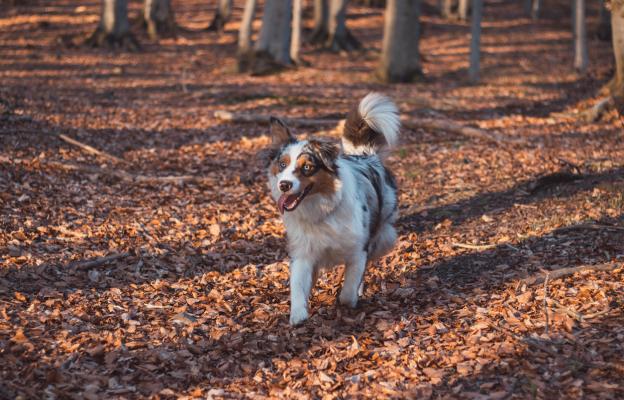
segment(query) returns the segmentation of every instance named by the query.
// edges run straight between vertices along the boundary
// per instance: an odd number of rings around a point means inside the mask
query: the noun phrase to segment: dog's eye
[[[305,164],[303,167],[303,171],[306,172],[310,172],[311,168],[312,167],[308,164]]]
[[[279,164],[279,168],[282,170],[286,168],[287,166],[285,162],[284,161],[280,161]]]

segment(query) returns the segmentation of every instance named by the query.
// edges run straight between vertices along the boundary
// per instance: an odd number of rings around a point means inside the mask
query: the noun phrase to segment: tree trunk
[[[134,50],[139,48],[139,44],[130,32],[130,28],[127,11],[127,0],[102,0],[102,8],[100,21],[96,30],[87,40],[86,43],[96,47],[102,46],[119,47],[128,48]]]
[[[524,0],[523,3],[523,8],[524,14],[526,17],[530,17],[531,16],[532,4],[533,3],[532,0]]]
[[[480,47],[481,25],[483,10],[483,0],[473,0],[471,27],[470,61],[469,72],[469,78],[471,82],[478,82],[480,77]]]
[[[213,20],[207,29],[207,30],[212,31],[222,32],[226,24],[231,17],[232,11],[232,0],[219,0],[217,9],[214,16]]]
[[[469,8],[469,0],[459,0],[458,7],[458,16],[460,20],[464,21],[467,19]]]
[[[615,72],[614,77],[610,85],[610,91],[614,100],[620,116],[624,116],[624,0],[612,0],[611,5],[611,16],[612,38],[615,61]]]
[[[248,59],[248,63],[244,63],[248,70],[257,75],[271,73],[291,64],[290,53],[292,0],[266,0],[265,4],[261,30],[253,51]]]
[[[421,0],[388,0],[386,7],[382,56],[378,72],[379,77],[386,82],[408,82],[422,74],[419,55],[420,21],[419,22]]]
[[[585,7],[585,0],[574,0],[574,66],[578,72],[584,72],[587,70],[588,60],[587,35],[586,34]]]
[[[348,4],[348,0],[329,0],[328,33],[328,37],[326,43],[326,47],[334,51],[338,51],[342,50],[349,51],[356,50],[362,46],[359,42],[346,27],[346,9]]]
[[[328,0],[314,0],[314,27],[309,39],[307,40],[311,43],[325,43],[327,39],[328,35],[328,27],[329,11]]]
[[[173,12],[170,0],[145,0],[143,16],[148,35],[152,40],[156,40],[159,37],[175,37],[176,26]]]
[[[293,13],[292,30],[292,34],[290,48],[290,58],[296,63],[300,63],[301,36],[302,30],[302,0],[293,0]]]
[[[250,53],[252,44],[251,38],[252,32],[252,26],[255,15],[257,0],[246,0],[242,19],[241,24],[239,31],[238,48],[238,55],[247,55]]]
[[[596,34],[599,39],[603,41],[607,41],[611,40],[611,18],[609,10],[605,6],[605,0],[601,0],[600,4],[599,19],[599,25],[597,30],[597,34]]]
[[[440,4],[440,12],[442,17],[445,18],[450,18],[450,17],[452,13],[452,4],[453,6],[452,0],[441,0],[439,4]]]
[[[541,0],[533,0],[532,2],[531,13],[531,17],[534,21],[538,20],[540,12],[541,6]]]

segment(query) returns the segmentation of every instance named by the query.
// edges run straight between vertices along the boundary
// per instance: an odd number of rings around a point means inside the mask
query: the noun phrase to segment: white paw
[[[308,319],[308,311],[304,308],[292,308],[290,314],[290,325],[293,326],[299,325]]]
[[[347,306],[351,308],[355,308],[357,305],[358,299],[358,295],[357,291],[353,292],[348,290],[345,290],[344,287],[340,294],[339,299],[340,304]]]

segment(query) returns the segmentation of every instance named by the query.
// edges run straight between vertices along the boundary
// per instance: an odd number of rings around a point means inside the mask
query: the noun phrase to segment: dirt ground
[[[623,398],[624,383],[624,128],[613,110],[596,123],[579,122],[575,113],[597,101],[597,91],[613,72],[610,44],[596,40],[597,2],[589,8],[590,70],[584,76],[574,73],[569,2],[545,3],[542,20],[534,23],[522,16],[521,2],[493,0],[485,4],[481,85],[467,83],[469,25],[438,18],[431,1],[424,7],[423,80],[410,84],[384,85],[371,78],[381,46],[383,10],[353,6],[348,23],[366,51],[345,55],[304,48],[303,56],[311,65],[270,76],[256,77],[234,74],[239,7],[223,35],[200,30],[211,21],[215,4],[202,0],[174,1],[177,22],[185,28],[177,38],[151,42],[137,30],[142,52],[124,52],[73,46],[78,36],[86,37],[98,23],[99,1],[30,1],[0,10],[0,398],[285,398]],[[341,269],[325,274],[313,292],[310,321],[298,328],[288,327],[288,258],[278,210],[266,191],[265,171],[254,155],[268,144],[266,125],[222,123],[212,115],[217,109],[298,118],[341,118],[365,93],[375,90],[395,98],[405,118],[445,117],[461,124],[499,133],[510,141],[494,143],[443,131],[403,129],[400,148],[388,159],[400,186],[399,242],[393,253],[367,270],[365,295],[356,311],[336,306]],[[93,155],[61,139],[61,133],[115,157]],[[589,270],[556,277],[563,268],[602,265],[604,271]],[[140,3],[131,2],[131,18],[139,13]],[[297,134],[313,134],[318,129],[296,128]]]

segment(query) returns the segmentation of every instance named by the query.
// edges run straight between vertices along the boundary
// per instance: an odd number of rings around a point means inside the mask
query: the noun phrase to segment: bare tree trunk
[[[473,0],[471,27],[470,61],[469,72],[469,79],[473,82],[478,82],[480,78],[480,47],[481,25],[483,10],[483,0]]]
[[[419,22],[421,0],[387,0],[386,8],[382,56],[378,72],[379,77],[383,80],[389,82],[408,82],[422,74],[419,55],[420,21]]]
[[[615,101],[620,116],[624,116],[624,0],[612,0],[611,7],[611,17],[612,37],[615,62],[615,72],[614,77],[610,85],[610,92]]]
[[[599,25],[597,30],[597,34],[596,34],[599,39],[603,41],[607,41],[611,40],[611,18],[609,10],[605,6],[605,0],[600,0],[599,21]]]
[[[532,2],[531,13],[531,17],[534,21],[538,20],[540,12],[541,6],[541,0],[533,0]]]
[[[134,50],[140,47],[134,36],[129,32],[130,25],[128,20],[127,5],[127,0],[102,0],[102,8],[100,21],[96,30],[87,40],[86,43],[97,47],[101,46],[122,47]]]
[[[328,0],[314,0],[314,27],[309,39],[308,39],[310,43],[325,43],[327,39],[328,35],[328,29],[329,9]]]
[[[574,67],[580,72],[584,72],[587,70],[588,60],[587,35],[586,34],[585,7],[585,0],[574,0],[574,55],[575,53],[574,62]]]
[[[329,48],[334,51],[341,51],[339,50],[351,51],[357,49],[361,46],[359,42],[346,27],[346,9],[348,4],[348,0],[329,0],[328,34],[326,45]]]
[[[458,16],[460,20],[464,21],[467,19],[469,8],[469,0],[459,0],[458,7]]]
[[[440,4],[440,12],[442,17],[445,18],[450,18],[450,17],[452,13],[452,4],[453,6],[452,0],[441,0],[439,4]]]
[[[290,48],[290,58],[296,63],[300,63],[301,38],[302,28],[302,0],[293,0],[293,13],[292,30],[292,34]]]
[[[290,56],[291,22],[292,8],[292,0],[266,0],[264,10],[261,29],[258,40],[255,44],[253,51],[246,54],[239,54],[239,71],[245,71],[249,70],[254,74],[265,74],[274,72],[292,63]],[[248,1],[245,12],[248,13],[247,6],[250,5]],[[241,44],[239,40],[239,51]]]
[[[530,17],[531,15],[532,4],[532,0],[523,0],[523,8],[524,14],[526,17]]]
[[[175,36],[176,29],[176,25],[170,0],[145,0],[144,5],[143,16],[148,35],[152,40],[156,40],[159,37],[170,37]]]
[[[246,0],[243,15],[239,32],[238,46],[238,50],[239,58],[242,54],[244,56],[248,56],[251,50],[252,43],[251,39],[252,31],[252,26],[255,15],[257,0]]]
[[[231,17],[232,11],[232,0],[219,0],[217,9],[214,16],[213,20],[209,26],[208,26],[207,30],[220,32],[224,30],[225,25]]]

